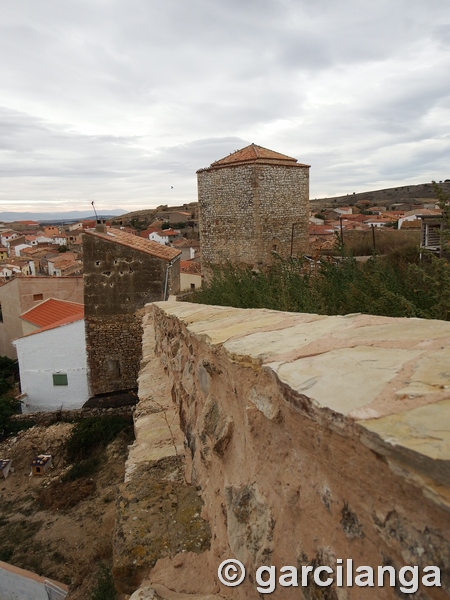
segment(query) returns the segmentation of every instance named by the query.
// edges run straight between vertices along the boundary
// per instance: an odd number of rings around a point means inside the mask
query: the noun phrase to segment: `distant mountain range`
[[[86,213],[85,211],[69,211],[65,212],[53,212],[49,213],[27,212],[0,212],[0,221],[4,222],[8,222],[30,220],[34,220],[39,222],[64,221],[76,221],[84,219],[95,219],[95,215]],[[98,215],[104,218],[119,216],[126,213],[126,211],[122,209],[115,209],[111,210],[108,210],[108,214],[98,211]]]

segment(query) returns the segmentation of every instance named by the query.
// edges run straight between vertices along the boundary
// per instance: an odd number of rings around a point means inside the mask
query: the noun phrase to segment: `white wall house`
[[[39,330],[17,339],[13,343],[17,349],[22,396],[22,412],[27,413],[41,411],[54,411],[60,409],[70,409],[81,408],[89,397],[88,385],[84,319],[80,318],[76,321],[61,325],[56,324]]]
[[[162,244],[167,245],[172,242],[180,236],[179,232],[172,230],[157,230],[159,231],[154,231],[149,234],[148,239],[156,242]]]

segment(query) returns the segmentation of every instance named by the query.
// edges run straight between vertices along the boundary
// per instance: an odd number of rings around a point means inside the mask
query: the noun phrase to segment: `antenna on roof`
[[[94,205],[94,201],[91,202],[95,215],[97,221],[98,220],[98,216]]]

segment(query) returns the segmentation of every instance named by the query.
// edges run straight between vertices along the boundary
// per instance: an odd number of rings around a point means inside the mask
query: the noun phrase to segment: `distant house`
[[[84,315],[83,305],[50,298],[20,316],[24,323],[25,335],[13,341],[18,358],[21,390],[22,412],[27,413],[39,411],[53,411],[59,409],[71,409],[80,408],[89,398],[88,388]]]
[[[181,223],[185,224],[193,218],[191,212],[183,211],[166,211],[157,213],[157,217],[162,219],[164,221],[168,222],[172,225],[174,224]]]
[[[198,262],[194,262],[187,260],[181,260],[180,265],[180,291],[186,291],[198,289],[202,286],[201,264]]]
[[[81,303],[83,302],[83,278],[78,276],[59,278],[41,276],[39,277],[19,277],[12,279],[0,287],[0,355],[5,355],[11,358],[17,358],[16,347],[12,344],[12,340],[23,336],[26,332],[24,328],[24,322],[21,318],[22,314],[48,298],[56,298]]]
[[[353,213],[352,207],[344,206],[340,206],[342,207],[336,207],[335,206],[334,211],[340,215],[349,215]]]
[[[91,396],[136,388],[142,351],[141,345],[142,329],[140,311],[146,303],[167,299],[170,293],[178,293],[180,286],[180,251],[120,230],[107,228],[100,219],[95,230],[86,230],[83,237],[85,297],[85,318],[90,390]]]
[[[167,245],[180,237],[179,233],[171,229],[164,230],[159,230],[153,231],[148,235],[148,239],[158,243]]]
[[[404,223],[414,221],[420,219],[421,215],[422,216],[440,217],[442,211],[433,209],[417,209],[410,211],[406,212],[404,216],[400,217],[398,221],[398,228],[400,229],[403,227]]]

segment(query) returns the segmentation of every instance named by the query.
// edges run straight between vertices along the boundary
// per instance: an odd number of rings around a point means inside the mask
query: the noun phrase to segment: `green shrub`
[[[80,478],[85,477],[89,477],[99,470],[101,460],[99,456],[94,455],[77,463],[75,463],[63,477],[62,480],[65,481],[73,481]]]
[[[419,263],[417,249],[405,247],[385,256],[373,256],[365,263],[359,263],[354,258],[346,256],[332,260],[324,259],[312,266],[301,260],[294,259],[278,260],[265,271],[258,272],[254,270],[229,264],[214,270],[211,280],[189,300],[196,302],[245,308],[267,308],[286,311],[313,313],[325,315],[339,315],[357,312],[396,317],[415,317],[450,320],[450,264],[444,259],[431,258],[429,262]]]
[[[117,593],[114,584],[111,567],[101,564],[98,572],[96,585],[95,586],[91,593],[90,600],[117,600]]]
[[[93,417],[80,421],[73,429],[66,445],[67,453],[67,457],[69,461],[82,461],[90,457],[94,451],[101,447],[105,447],[123,430],[132,425],[132,417],[112,416],[106,417]]]

